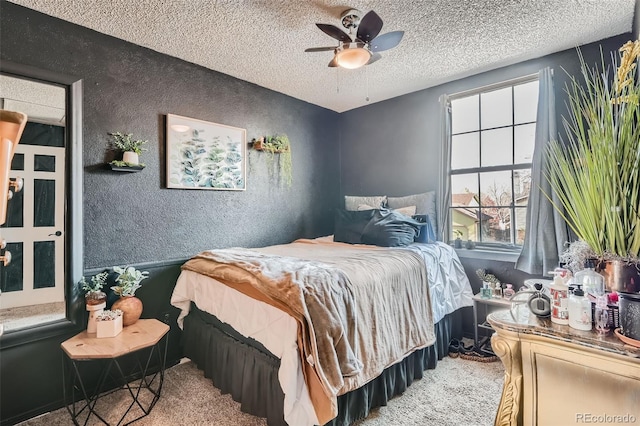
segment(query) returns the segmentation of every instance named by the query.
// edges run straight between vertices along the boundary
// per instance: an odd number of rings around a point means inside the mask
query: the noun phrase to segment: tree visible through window
[[[452,127],[450,176],[451,182],[450,217],[450,237],[485,243],[522,245],[526,231],[526,211],[531,187],[531,167],[535,136],[538,90],[538,77],[530,77],[516,82],[512,82],[483,91],[452,97],[451,103]]]

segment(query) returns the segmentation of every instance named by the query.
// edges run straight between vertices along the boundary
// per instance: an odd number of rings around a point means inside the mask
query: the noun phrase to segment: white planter
[[[128,151],[123,153],[123,161],[130,164],[137,165],[139,164],[139,157],[137,153],[130,151]]]
[[[96,338],[105,338],[114,337],[118,335],[122,331],[123,325],[122,318],[123,320],[122,314],[114,320],[108,320],[96,321],[97,331]]]
[[[96,305],[86,304],[86,309],[89,313],[88,323],[87,328],[87,333],[96,333],[97,329],[96,328],[96,322],[97,324],[96,318],[103,310],[106,306],[106,301]]]

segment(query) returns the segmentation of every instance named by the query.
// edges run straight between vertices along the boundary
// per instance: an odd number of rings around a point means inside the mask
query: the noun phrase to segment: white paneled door
[[[0,309],[64,301],[65,263],[65,147],[59,147],[22,144],[18,144],[11,172],[11,178],[20,177],[24,178],[24,188],[10,200],[6,223],[1,232],[13,257],[11,264],[4,268],[2,275],[2,293],[0,300]]]

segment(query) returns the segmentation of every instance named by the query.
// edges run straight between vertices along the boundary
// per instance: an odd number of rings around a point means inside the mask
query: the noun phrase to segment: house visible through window
[[[451,190],[449,235],[452,240],[458,238],[491,244],[522,245],[526,231],[526,213],[531,183],[531,171],[535,134],[538,92],[537,75],[493,87],[489,90],[478,91],[451,97],[451,110],[452,128],[450,168]]]

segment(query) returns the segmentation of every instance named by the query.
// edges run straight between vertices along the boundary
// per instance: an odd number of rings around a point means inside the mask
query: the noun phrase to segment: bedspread
[[[435,340],[425,265],[420,255],[412,251],[387,249],[368,246],[359,246],[315,240],[299,240],[291,244],[260,249],[232,249],[204,252],[185,264],[183,268],[207,275],[223,283],[289,312],[300,323],[299,345],[305,367],[313,366],[325,394],[332,402],[328,406],[318,402],[318,395],[312,396],[319,420],[323,423],[333,417],[337,411],[335,396],[359,387],[379,375],[383,369],[397,362],[416,349],[433,344]],[[309,386],[310,394],[315,390]]]

